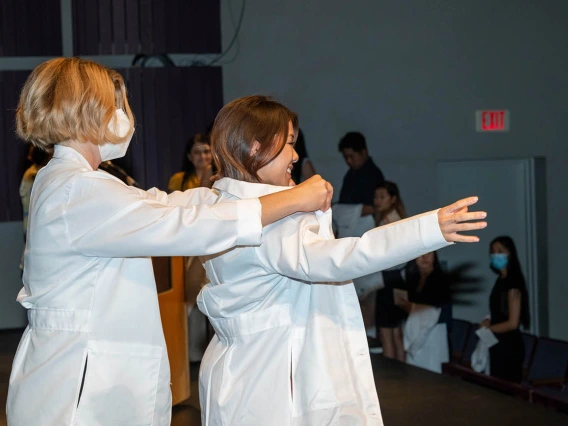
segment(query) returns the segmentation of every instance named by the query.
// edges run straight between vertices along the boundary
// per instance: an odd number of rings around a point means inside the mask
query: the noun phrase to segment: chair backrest
[[[546,338],[539,338],[535,348],[533,358],[527,376],[527,380],[531,381],[536,380],[561,379],[566,377],[568,370],[568,342]]]
[[[457,319],[453,319],[452,322],[451,331],[449,335],[451,355],[452,359],[459,361],[462,359],[466,344],[472,325],[470,322],[462,320]]]
[[[461,363],[467,366],[471,366],[471,358],[479,340],[479,338],[475,332],[474,326],[472,326],[469,333],[461,362]]]
[[[522,333],[525,351],[525,355],[523,365],[523,378],[526,378],[529,369],[532,362],[533,357],[536,345],[538,339],[536,336],[526,333]]]

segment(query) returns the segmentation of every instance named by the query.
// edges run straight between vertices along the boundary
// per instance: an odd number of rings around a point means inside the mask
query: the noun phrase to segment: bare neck
[[[98,145],[90,142],[82,142],[73,140],[65,142],[65,145],[73,149],[81,154],[88,162],[91,166],[93,170],[97,170],[102,161],[100,155],[100,151]]]

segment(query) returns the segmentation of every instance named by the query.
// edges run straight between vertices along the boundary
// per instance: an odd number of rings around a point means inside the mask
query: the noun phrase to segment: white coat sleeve
[[[129,187],[102,173],[91,172],[78,175],[70,185],[68,200],[63,210],[67,236],[72,248],[85,256],[108,257],[182,256],[192,256],[217,253],[239,245],[259,245],[262,237],[261,206],[258,199],[242,200],[213,205],[218,197],[211,190],[203,188],[170,194],[154,189],[145,191]]]
[[[276,273],[309,282],[343,282],[392,267],[416,258],[423,254],[442,248],[450,244],[443,237],[438,223],[437,210],[373,229],[358,238],[327,239],[319,234],[319,225],[307,215],[303,215],[297,222],[293,217],[273,224],[277,229],[265,228],[262,245],[255,250],[260,261],[269,273]]]

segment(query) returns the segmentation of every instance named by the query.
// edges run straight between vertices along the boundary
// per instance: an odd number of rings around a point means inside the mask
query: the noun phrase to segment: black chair
[[[532,392],[532,402],[550,407],[563,412],[568,413],[568,386],[565,386],[563,390],[556,390],[548,388],[539,389]]]
[[[568,342],[547,338],[540,338],[537,342],[527,376],[524,382],[525,386],[538,387],[549,386],[559,389],[565,384],[568,371]]]
[[[471,361],[472,355],[477,345],[479,338],[475,332],[475,327],[476,326],[472,325],[466,344],[461,362],[464,366],[471,367]]]
[[[466,346],[467,339],[473,326],[470,322],[463,320],[453,319],[451,325],[451,330],[449,334],[449,338],[451,357],[451,361],[460,363],[462,360]]]
[[[526,333],[522,333],[525,351],[525,355],[523,365],[523,380],[526,380],[528,373],[529,368],[531,364],[538,338],[536,336]]]

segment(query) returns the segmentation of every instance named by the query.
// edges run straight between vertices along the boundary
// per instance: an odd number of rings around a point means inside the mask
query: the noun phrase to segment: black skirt
[[[375,324],[377,328],[395,328],[399,327],[406,316],[406,312],[394,304],[393,287],[387,285],[382,289],[377,291],[375,311]]]
[[[491,376],[512,382],[519,383],[522,381],[524,356],[525,352],[524,344],[520,330],[516,330],[511,332],[495,334],[500,341],[490,348],[490,372]]]

